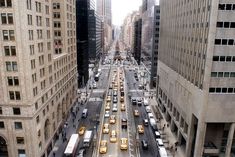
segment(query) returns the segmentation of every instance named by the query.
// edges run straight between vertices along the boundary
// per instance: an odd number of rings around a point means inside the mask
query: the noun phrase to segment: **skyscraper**
[[[158,51],[159,27],[160,13],[160,9],[159,5],[155,5],[155,0],[151,0],[147,2],[143,1],[142,12],[142,27],[141,56],[141,60],[144,65],[150,76],[150,88],[156,87],[156,75],[157,69]]]
[[[96,7],[97,13],[100,17],[102,22],[102,37],[104,41],[100,43],[104,43],[102,45],[104,51],[107,51],[111,44],[112,40],[112,6],[111,0],[96,0]]]
[[[78,87],[81,87],[85,86],[89,78],[89,69],[88,71],[89,64],[89,60],[88,41],[88,11],[90,7],[90,5],[89,1],[85,0],[76,0],[76,20],[77,26],[76,24],[77,42],[77,61],[78,69],[77,67],[78,73]]]
[[[235,6],[234,1],[216,0],[210,0],[206,1],[196,0],[187,1],[181,0],[177,1],[163,0],[160,4],[161,8],[159,57],[158,68],[158,78],[159,82],[158,89],[158,103],[166,118],[172,131],[177,138],[179,148],[185,153],[185,157],[218,156],[220,155],[228,157],[235,155],[235,139],[234,135],[235,121],[235,85],[235,67],[234,65],[235,57],[233,53],[235,49],[234,43],[235,33],[235,11]]]
[[[140,17],[136,17],[135,22],[134,20],[134,25],[133,40],[132,51],[134,52],[132,52],[134,57],[138,64],[139,65],[140,65],[141,51],[141,36],[142,32],[141,34],[142,26],[142,19]]]
[[[58,0],[28,0],[21,3],[17,0],[0,0],[0,7],[1,17],[0,32],[1,36],[0,41],[0,51],[2,52],[0,58],[1,65],[0,66],[0,103],[0,156],[5,156],[14,157],[18,156],[39,157],[44,157],[49,154],[57,138],[63,124],[63,118],[65,118],[72,105],[76,99],[76,91],[77,87],[76,82],[77,72],[76,57],[75,10],[75,5],[74,1]]]

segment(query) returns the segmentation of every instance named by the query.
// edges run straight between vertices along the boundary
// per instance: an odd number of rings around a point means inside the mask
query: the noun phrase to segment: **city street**
[[[158,157],[157,145],[151,126],[144,126],[143,123],[143,119],[147,118],[147,114],[144,106],[132,105],[131,98],[144,98],[144,90],[139,89],[140,79],[138,73],[138,65],[132,64],[133,61],[113,61],[113,64],[101,64],[99,67],[101,74],[98,81],[96,83],[98,88],[92,88],[88,90],[88,101],[83,105],[79,105],[80,109],[76,116],[75,123],[71,115],[68,120],[67,137],[68,140],[72,133],[78,133],[79,128],[84,127],[88,130],[92,130],[94,135],[90,145],[86,150],[85,157],[90,157],[94,156],[99,157],[139,157]],[[55,155],[59,157],[63,157],[63,152],[66,146],[65,142],[58,147],[59,148]],[[105,153],[100,154],[100,145],[103,140],[107,140],[107,149]],[[121,138],[127,138],[127,150],[121,150]],[[83,145],[83,134],[79,139],[79,145],[78,143],[77,153],[84,148]],[[139,134],[137,130],[137,125],[143,125],[144,127],[144,134]],[[116,132],[116,142],[110,142],[112,130]],[[82,118],[82,110],[86,108],[88,110],[88,114],[87,118]],[[115,57],[114,49],[105,57],[110,59],[109,60]],[[148,150],[143,149],[141,142],[143,140],[147,141],[148,145]],[[127,119],[127,129],[122,128],[122,120],[123,118]],[[110,115],[114,115],[116,120],[114,124],[110,124]],[[108,124],[109,133],[104,133],[104,124]],[[123,88],[124,96],[124,100],[121,101],[121,88]],[[139,117],[134,116],[134,110],[139,110]],[[121,54],[122,58],[126,58],[126,53]],[[125,107],[125,110],[121,110],[123,103]],[[117,96],[114,95],[114,90],[117,90]],[[117,98],[117,103],[113,101],[115,97]],[[110,109],[105,109],[108,103]],[[106,114],[106,111],[109,111],[108,118]],[[114,108],[118,108],[115,112]],[[75,124],[75,129],[72,125]],[[139,77],[137,79],[135,75]],[[108,95],[110,96],[108,101]]]

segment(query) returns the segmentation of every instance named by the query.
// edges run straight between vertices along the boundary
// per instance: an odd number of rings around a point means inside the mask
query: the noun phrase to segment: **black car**
[[[123,129],[127,129],[127,119],[126,118],[122,118],[121,121],[122,130]]]
[[[145,140],[143,140],[141,141],[142,147],[145,151],[146,150],[148,149],[148,142]]]
[[[136,105],[137,104],[137,100],[134,98],[132,98],[132,105]]]
[[[142,99],[138,99],[137,102],[138,106],[142,106]]]

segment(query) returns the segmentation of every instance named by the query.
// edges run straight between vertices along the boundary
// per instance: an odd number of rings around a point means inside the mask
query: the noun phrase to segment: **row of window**
[[[20,130],[23,129],[22,122],[14,122],[14,125],[16,130]],[[5,125],[3,121],[0,121],[0,129],[4,129],[5,127]],[[14,108],[13,111],[14,113]]]
[[[215,39],[215,45],[234,45],[235,44],[234,39]]]
[[[235,93],[235,88],[230,88],[216,87],[217,88],[213,87],[210,87],[209,89],[209,93]]]
[[[217,22],[217,27],[222,28],[235,28],[235,22]]]
[[[34,31],[32,30],[28,30],[28,39],[30,40],[34,40]],[[43,30],[39,29],[37,31],[37,39],[43,39]],[[47,30],[46,33],[47,37],[46,35],[47,39],[49,39],[51,38],[51,35],[50,30]],[[61,33],[59,32],[60,37],[61,35]],[[55,35],[57,35],[56,33]]]
[[[235,10],[235,4],[219,4],[218,9],[221,10]]]
[[[211,77],[235,77],[235,72],[211,72]]]
[[[213,61],[227,62],[235,62],[235,56],[213,56]]]

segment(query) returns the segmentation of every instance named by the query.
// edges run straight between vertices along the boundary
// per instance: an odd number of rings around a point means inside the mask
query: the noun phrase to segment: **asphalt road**
[[[132,105],[132,115],[135,109],[139,110],[140,116],[134,118],[135,126],[139,125],[143,125],[144,127],[144,134],[139,134],[138,136],[139,140],[138,141],[140,144],[139,151],[140,149],[140,156],[143,157],[158,157],[157,145],[155,139],[151,126],[144,126],[143,123],[143,119],[147,118],[147,114],[143,105],[142,106],[134,105],[130,104]],[[130,69],[134,69],[136,68],[132,66],[131,68],[125,68],[125,70],[126,78],[129,89],[129,94],[133,97],[144,97],[144,95],[143,91],[138,89],[138,87],[139,81],[135,81],[137,80],[134,78],[134,70],[128,70]],[[148,143],[148,150],[144,150],[142,147],[140,142],[143,140],[146,140]]]

